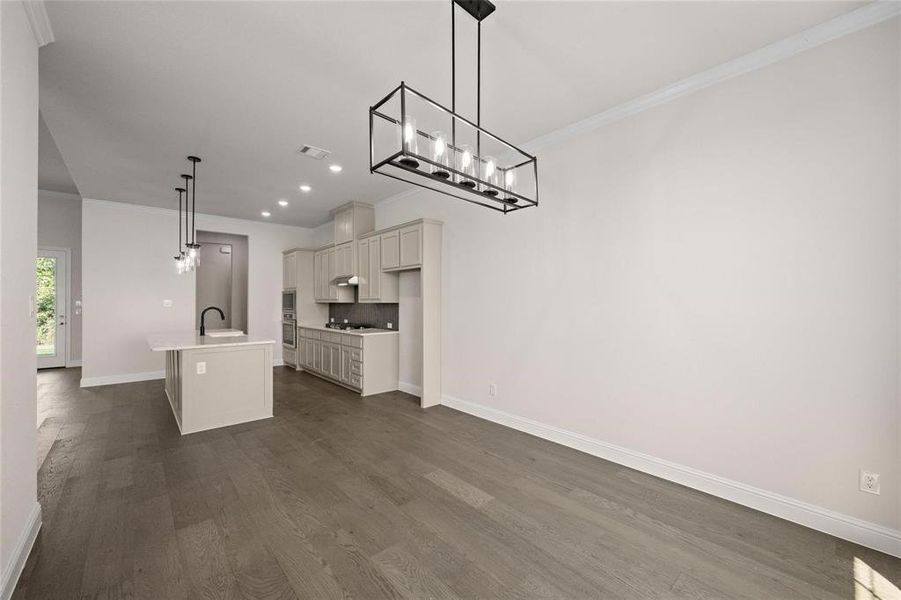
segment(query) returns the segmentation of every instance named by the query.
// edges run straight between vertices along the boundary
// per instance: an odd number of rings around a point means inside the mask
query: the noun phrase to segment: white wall
[[[33,312],[37,242],[38,92],[38,48],[20,2],[0,2],[0,332],[0,480],[0,562],[3,586],[14,585],[23,556],[28,553],[33,525],[39,523],[40,511],[36,496],[36,395],[35,320]]]
[[[82,315],[76,314],[75,302],[81,299],[82,290],[81,273],[81,199],[79,195],[43,190],[38,191],[38,245],[42,247],[70,248],[71,263],[68,267],[70,276],[70,304],[66,309],[69,341],[69,361],[81,361]]]
[[[83,337],[83,386],[119,380],[157,377],[164,366],[162,354],[148,351],[146,339],[148,333],[196,329],[195,318],[194,274],[177,275],[173,259],[177,244],[177,211],[96,200],[84,199],[82,220],[84,320]],[[198,214],[196,220],[197,229],[248,236],[248,333],[270,337],[277,342],[274,348],[274,361],[281,362],[281,330],[280,295],[282,288],[282,249],[312,245],[313,230]],[[163,308],[163,299],[173,300],[172,308]]]
[[[377,205],[378,228],[424,216],[443,220],[443,393],[895,529],[899,526],[899,27],[896,19],[683,98],[540,152],[541,206],[505,217],[432,192],[422,192]],[[883,474],[880,497],[857,491],[860,467]],[[498,384],[498,397],[487,396],[491,382]]]

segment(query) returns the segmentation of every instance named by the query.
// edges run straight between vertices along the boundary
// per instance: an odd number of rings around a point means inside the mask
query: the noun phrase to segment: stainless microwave
[[[282,296],[282,313],[296,313],[296,289],[283,289]]]

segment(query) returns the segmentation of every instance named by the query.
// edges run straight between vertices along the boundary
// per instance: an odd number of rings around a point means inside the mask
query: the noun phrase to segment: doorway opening
[[[36,286],[35,301],[36,323],[36,343],[37,365],[38,369],[65,367],[68,354],[66,315],[68,303],[68,250],[40,248],[38,252],[36,263]]]
[[[196,239],[200,246],[200,260],[196,270],[195,316],[197,329],[199,328],[201,312],[206,308],[212,306],[220,308],[226,317],[221,321],[215,312],[208,313],[206,321],[207,330],[222,329],[236,329],[247,333],[248,248],[248,236],[204,231],[197,231]]]

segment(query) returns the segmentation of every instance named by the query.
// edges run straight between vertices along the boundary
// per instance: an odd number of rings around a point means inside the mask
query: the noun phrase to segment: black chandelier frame
[[[538,177],[537,158],[482,127],[480,123],[481,101],[481,21],[496,10],[489,0],[451,0],[451,67],[452,107],[448,108],[402,82],[369,110],[370,172],[382,175],[501,212],[505,214],[538,205]],[[477,79],[477,114],[474,122],[456,113],[455,50],[455,26],[456,6],[460,6],[478,22]],[[408,118],[407,103],[414,98],[425,103],[451,121],[451,138],[444,142],[451,159],[447,165],[409,149],[402,130]],[[486,180],[482,177],[484,158],[481,154],[482,136],[492,140],[504,148],[505,166],[495,165],[500,175],[500,183]],[[457,169],[456,155],[465,151],[458,145],[457,124],[463,124],[475,132],[476,150],[471,159],[476,165],[475,173],[466,173]],[[376,123],[386,123],[401,131],[400,149],[379,160],[376,158],[375,131]],[[386,113],[383,107],[393,100],[399,100],[400,112],[399,118]],[[512,170],[516,175],[515,180],[521,183],[515,192],[506,182],[506,174]],[[431,142],[437,141],[433,135],[417,128],[412,135]],[[419,169],[420,164],[433,171]],[[530,182],[520,175],[531,176]],[[530,190],[521,189],[528,186]]]

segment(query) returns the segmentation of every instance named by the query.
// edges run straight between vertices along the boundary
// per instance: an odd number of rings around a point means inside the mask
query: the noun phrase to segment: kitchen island
[[[219,330],[200,337],[196,331],[150,335],[147,340],[152,351],[165,353],[165,389],[176,421],[182,434],[187,434],[272,417],[272,379],[273,373],[272,356],[274,340],[232,332],[224,332]]]

